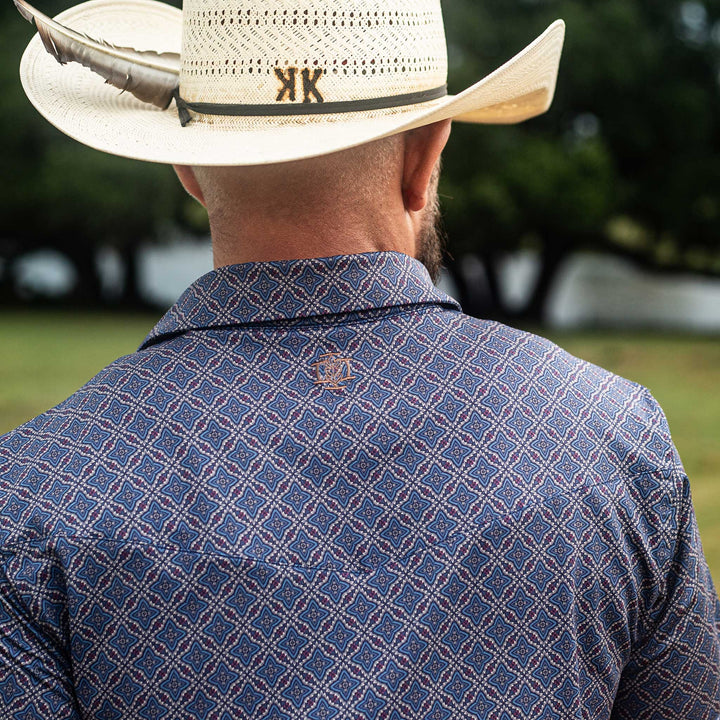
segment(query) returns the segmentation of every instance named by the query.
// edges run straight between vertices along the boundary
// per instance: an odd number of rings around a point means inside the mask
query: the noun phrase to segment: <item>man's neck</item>
[[[295,223],[291,218],[246,218],[241,222],[228,222],[229,217],[211,222],[213,242],[214,267],[253,262],[290,260],[385,251],[395,251],[416,257],[415,235],[411,223],[402,217],[394,218],[378,216],[369,211],[365,214],[355,215],[346,213],[343,218],[324,215],[299,217]]]

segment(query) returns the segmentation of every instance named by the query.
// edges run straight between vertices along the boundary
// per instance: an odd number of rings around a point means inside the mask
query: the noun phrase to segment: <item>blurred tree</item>
[[[450,47],[452,91],[459,91],[494,69],[559,16],[568,22],[568,36],[554,106],[547,115],[519,126],[478,128],[457,124],[448,150],[442,190],[453,258],[450,266],[468,313],[533,320],[542,319],[554,280],[566,257],[579,249],[609,250],[656,269],[720,274],[720,115],[718,76],[720,65],[720,0],[446,0],[444,7]],[[0,239],[0,299],[16,293],[13,266],[22,254],[43,247],[57,248],[75,264],[78,280],[74,297],[103,300],[96,260],[99,248],[114,247],[123,259],[126,279],[120,297],[124,304],[139,302],[135,261],[138,245],[161,237],[163,229],[197,217],[193,204],[182,193],[169,168],[107,156],[66,139],[39,116],[25,98],[17,79],[17,62],[32,31],[9,2],[0,9],[0,119],[5,167],[0,194],[3,229]],[[540,260],[537,276],[523,308],[509,308],[498,283],[498,268],[507,254],[523,248],[535,249]],[[49,15],[71,4],[71,0],[37,0]],[[478,283],[466,258],[480,258],[486,283]]]
[[[4,222],[0,239],[0,256],[3,260],[0,282],[0,298],[12,302],[19,290],[14,270],[17,260],[30,251],[51,248],[63,254],[75,268],[76,281],[70,299],[85,304],[98,304],[111,300],[126,307],[143,305],[138,280],[137,253],[142,244],[159,239],[165,228],[183,221],[190,201],[181,189],[171,168],[114,157],[89,149],[66,137],[47,123],[27,101],[17,77],[19,59],[34,30],[19,15],[10,2],[0,8],[0,45],[3,61],[0,65],[0,133],[3,139],[3,161],[12,172],[3,176],[0,191],[0,215]],[[116,250],[123,267],[123,281],[120,293],[111,299],[104,295],[98,265],[98,252],[106,247]],[[68,4],[55,2],[39,3],[45,13],[55,14]]]
[[[542,320],[555,275],[569,254],[579,249],[600,249],[622,254],[647,267],[667,271],[690,270],[720,275],[720,167],[716,161],[720,135],[720,96],[718,90],[720,38],[720,2],[716,0],[483,0],[451,0],[444,7],[450,41],[451,77],[456,92],[499,65],[558,16],[567,20],[568,33],[555,102],[548,115],[517,127],[476,129],[455,125],[456,138],[446,154],[445,211],[452,257],[451,267],[467,312],[533,321]],[[538,252],[539,271],[526,305],[510,309],[499,291],[498,265],[508,253],[530,247]],[[486,283],[478,285],[468,274],[464,260],[470,254],[482,259]]]

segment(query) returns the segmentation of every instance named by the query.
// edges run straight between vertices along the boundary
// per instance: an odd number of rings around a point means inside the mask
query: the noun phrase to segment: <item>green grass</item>
[[[118,357],[135,351],[158,318],[139,316],[121,316],[98,314],[14,312],[2,311],[0,315],[0,435],[60,402],[90,379],[107,364]]]
[[[720,401],[720,339],[676,335],[599,333],[552,334],[552,339],[572,353],[643,384],[651,390],[666,412],[675,441],[690,476],[703,543],[713,575],[720,581],[720,495],[717,484],[720,473]],[[0,316],[0,435],[64,399],[113,359],[136,349],[157,318],[146,316],[112,316],[88,314],[2,312]]]

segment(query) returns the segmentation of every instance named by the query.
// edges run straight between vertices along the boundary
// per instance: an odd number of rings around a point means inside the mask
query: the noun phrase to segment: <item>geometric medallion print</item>
[[[717,599],[700,546],[686,479],[661,410],[645,389],[568,355],[545,339],[463,315],[454,301],[433,287],[423,266],[402,254],[378,254],[233,266],[213,271],[193,284],[153,330],[137,352],[114,362],[65,402],[0,439],[0,718],[126,720],[451,720],[716,718],[720,712],[720,650]]]

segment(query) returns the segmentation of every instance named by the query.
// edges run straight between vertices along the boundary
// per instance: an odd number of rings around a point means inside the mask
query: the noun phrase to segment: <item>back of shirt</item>
[[[356,720],[362,718],[447,720],[457,718],[711,718],[720,713],[718,605],[697,535],[689,490],[661,412],[646,390],[569,356],[544,340],[498,325],[468,318],[431,285],[421,266],[402,255],[380,254],[223,268],[198,281],[161,322],[140,351],[113,364],[67,402],[0,440],[0,718]]]

